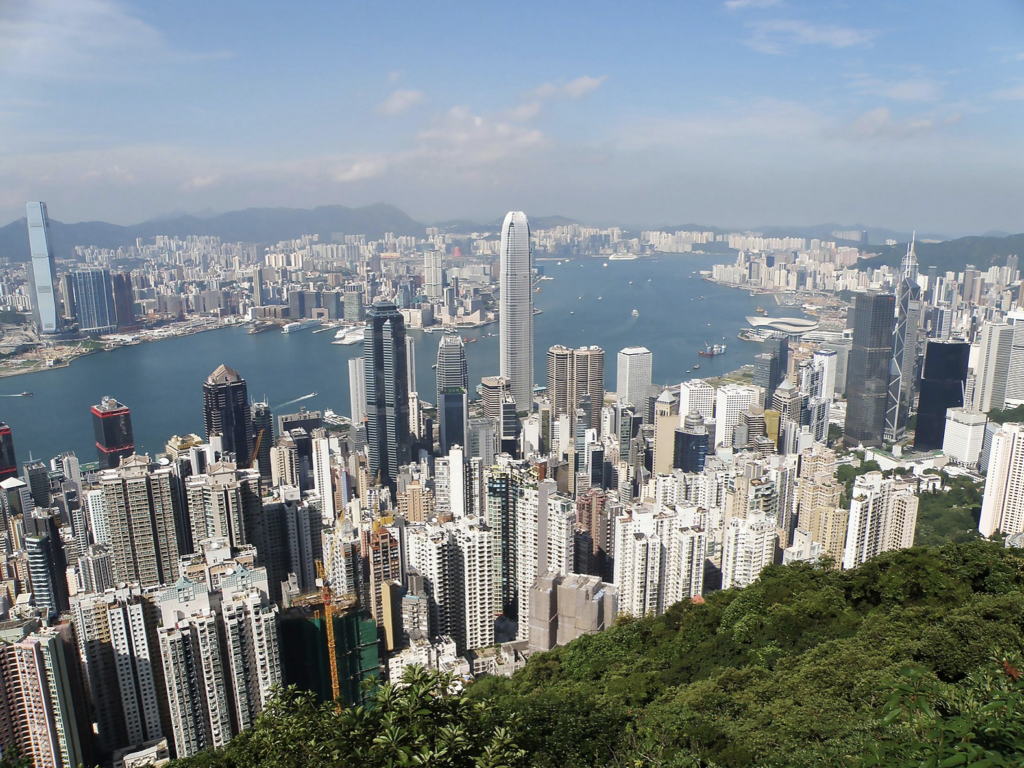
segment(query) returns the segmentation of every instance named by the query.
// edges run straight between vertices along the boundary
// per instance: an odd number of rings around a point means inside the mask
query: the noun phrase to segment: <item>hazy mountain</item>
[[[191,215],[127,226],[96,222],[67,224],[51,219],[51,237],[53,250],[58,257],[68,258],[75,245],[91,245],[107,248],[134,245],[137,238],[148,240],[158,235],[185,237],[189,235],[217,236],[228,242],[240,241],[270,244],[308,234],[319,234],[326,239],[333,233],[364,234],[373,239],[380,238],[388,231],[398,235],[423,235],[424,227],[396,207],[381,203],[354,209],[341,206],[324,206],[313,209],[257,208],[225,213],[208,218]],[[22,219],[0,228],[0,255],[15,261],[26,261],[29,255],[26,221]]]
[[[934,243],[917,242],[915,249],[922,271],[933,265],[942,273],[949,271],[962,271],[967,264],[972,264],[981,271],[985,271],[994,265],[1005,265],[1007,255],[1024,255],[1024,233],[1003,237],[982,237],[974,236]],[[897,266],[906,252],[907,246],[906,241],[894,246],[884,246],[873,248],[879,255],[860,263],[865,266],[877,267],[882,265]]]

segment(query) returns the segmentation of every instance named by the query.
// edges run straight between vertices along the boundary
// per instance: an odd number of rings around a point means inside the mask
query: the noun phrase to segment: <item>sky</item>
[[[220,212],[245,208],[392,203],[426,224],[461,218],[490,222],[512,208],[534,215],[566,215],[591,224],[648,227],[693,223],[744,228],[833,222],[950,234],[1024,230],[1024,1],[732,0],[561,3],[259,2],[176,0],[173,4],[108,0],[0,0],[0,224],[23,217],[25,200],[45,200],[53,219],[127,224],[182,212]]]

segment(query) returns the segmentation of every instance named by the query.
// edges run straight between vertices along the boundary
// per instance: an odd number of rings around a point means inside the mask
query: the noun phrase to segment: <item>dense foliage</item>
[[[1024,552],[976,541],[885,554],[852,571],[842,572],[803,564],[769,568],[747,589],[711,593],[703,604],[679,603],[662,616],[620,621],[616,627],[535,657],[512,679],[486,678],[471,685],[466,695],[437,695],[443,683],[419,670],[408,688],[381,687],[370,707],[354,709],[317,708],[305,697],[291,692],[225,750],[188,761],[187,766],[338,765],[526,765],[565,768],[592,766],[882,766],[1020,765],[1024,760],[1024,692],[1017,669],[1024,638]]]
[[[944,477],[946,491],[922,492],[919,496],[919,505],[917,523],[915,531],[915,544],[922,546],[937,546],[947,542],[966,542],[980,537],[978,527],[983,496],[983,486],[966,477]]]
[[[1024,405],[1004,410],[997,409],[993,409],[987,414],[990,421],[998,424],[1011,423],[1019,423],[1024,422]]]

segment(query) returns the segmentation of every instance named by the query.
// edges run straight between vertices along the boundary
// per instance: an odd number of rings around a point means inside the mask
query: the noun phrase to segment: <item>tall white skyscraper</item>
[[[838,361],[838,354],[835,350],[827,349],[821,349],[813,353],[813,361],[814,365],[822,370],[823,374],[822,390],[820,396],[830,402],[834,399],[835,393],[837,365]]]
[[[732,447],[733,428],[739,423],[739,414],[753,404],[758,404],[760,392],[758,387],[735,384],[727,384],[717,389],[716,395],[716,405],[715,446],[721,445]]]
[[[531,411],[534,381],[533,370],[533,311],[530,232],[527,216],[521,211],[510,211],[505,217],[502,227],[500,246],[499,307],[499,373],[510,380],[512,393],[519,411]]]
[[[443,270],[443,252],[436,250],[431,250],[424,253],[424,292],[431,299],[441,299],[444,289]]]
[[[722,556],[722,588],[744,587],[754,582],[765,567],[773,562],[777,533],[775,520],[765,518],[763,514],[757,514],[745,519],[734,518],[725,529]]]
[[[348,360],[350,396],[350,408],[352,424],[357,426],[363,424],[366,418],[365,364],[363,357],[359,357]]]
[[[1014,328],[1008,324],[992,323],[983,327],[979,336],[979,357],[976,372],[975,399],[975,410],[987,413],[994,408],[1001,409],[1005,402],[1006,389],[1011,360]]]
[[[616,390],[618,398],[639,408],[643,409],[646,399],[648,390],[652,383],[652,353],[645,347],[626,347],[619,352],[617,358],[617,371]]]
[[[714,418],[715,391],[713,387],[701,379],[694,379],[684,382],[680,386],[679,411],[682,418],[696,410],[706,422]]]
[[[843,569],[854,568],[881,553],[913,546],[918,507],[918,499],[911,484],[893,479],[885,479],[880,472],[871,472],[856,478],[851,499],[843,561]]]
[[[57,282],[54,258],[49,239],[49,225],[46,204],[41,202],[28,202],[26,206],[31,262],[28,272],[34,321],[38,331],[43,334],[53,334],[62,332],[57,301]]]
[[[1024,531],[1024,482],[1021,478],[1024,471],[1024,424],[1004,424],[1002,428],[993,436],[980,520],[979,529],[983,536],[989,537],[998,532],[1005,536]]]

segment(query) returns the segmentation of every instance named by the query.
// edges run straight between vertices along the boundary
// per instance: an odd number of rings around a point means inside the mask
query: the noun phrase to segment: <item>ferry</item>
[[[724,354],[726,351],[726,345],[722,344],[708,345],[706,342],[705,349],[698,352],[699,355],[703,357],[712,357]]]
[[[320,326],[322,321],[318,319],[308,319],[287,323],[282,328],[282,333],[288,334],[301,331]]]
[[[344,345],[352,345],[358,343],[364,339],[364,329],[360,327],[351,327],[353,328],[341,329],[336,332],[335,339],[331,344]]]
[[[625,253],[627,254],[614,254],[608,257],[610,261],[627,261],[636,260],[637,256],[634,254]]]

